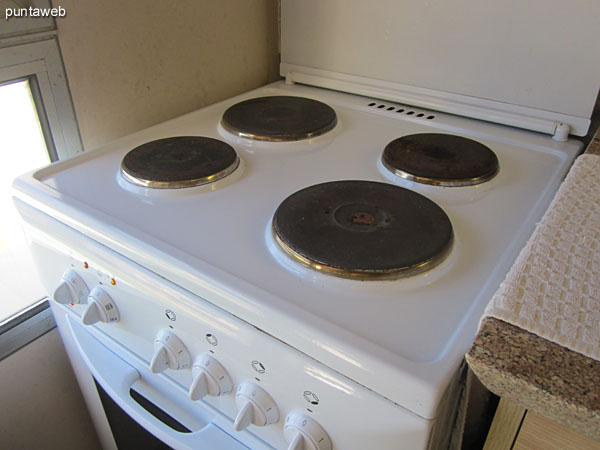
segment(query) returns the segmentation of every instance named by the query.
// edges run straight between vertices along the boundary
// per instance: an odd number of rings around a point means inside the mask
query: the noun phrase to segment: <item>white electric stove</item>
[[[119,433],[106,421],[106,396],[159,440],[174,448],[333,449],[446,449],[455,423],[461,389],[459,367],[485,307],[544,212],[582,145],[565,137],[569,128],[555,122],[551,135],[390,101],[399,91],[383,82],[374,90],[352,79],[283,62],[282,67],[286,79],[117,140],[105,147],[49,166],[15,180],[15,203],[22,216],[41,277],[52,299],[55,317],[105,447],[119,445]],[[307,262],[302,252],[283,247],[273,225],[280,204],[295,193],[323,183],[366,181],[396,191],[415,193],[449,220],[448,237],[436,263],[418,262],[419,270],[375,277],[329,271],[319,260]],[[486,147],[495,155],[497,166],[491,176],[472,185],[449,186],[394,174],[381,160],[385,147],[400,137],[425,134],[458,136]],[[238,157],[216,181],[208,176],[200,186],[167,188],[133,180],[120,171],[124,158],[134,149],[157,140],[182,136],[210,138],[227,144]],[[251,132],[238,132],[221,122],[225,112],[242,102],[265,97],[289,97],[315,100],[335,111],[335,119],[325,131],[286,142],[262,140]],[[353,223],[340,228],[371,226],[378,214],[354,210]],[[137,399],[141,394],[177,423],[156,419]],[[429,244],[431,236],[406,239],[418,251]],[[289,26],[293,2],[283,2],[283,26]],[[391,222],[410,221],[411,210],[395,212]],[[343,255],[356,249],[348,249],[333,242],[333,250]],[[417,221],[415,233],[431,224]],[[284,107],[273,119],[287,114]],[[323,239],[317,227],[314,239]]]

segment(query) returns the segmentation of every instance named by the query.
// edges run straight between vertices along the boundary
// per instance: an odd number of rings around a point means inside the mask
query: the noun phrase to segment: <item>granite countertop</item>
[[[595,136],[590,143],[589,147],[586,151],[587,154],[591,154],[600,155],[600,131],[598,131]]]
[[[600,441],[600,362],[596,360],[557,344],[512,324],[493,317],[484,317],[478,333],[466,357],[468,364],[483,384],[491,391],[498,395]],[[585,154],[600,155],[600,131],[592,140]]]

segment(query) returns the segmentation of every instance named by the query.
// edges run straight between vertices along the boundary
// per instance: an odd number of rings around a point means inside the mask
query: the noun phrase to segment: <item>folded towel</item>
[[[585,154],[577,159],[557,193],[548,210],[485,310],[484,317],[491,316],[521,327],[546,339],[600,361],[600,156]]]

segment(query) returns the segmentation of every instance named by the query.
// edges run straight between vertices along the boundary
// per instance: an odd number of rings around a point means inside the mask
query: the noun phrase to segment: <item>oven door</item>
[[[109,340],[100,334],[87,329],[71,314],[62,315],[65,320],[59,328],[67,346],[76,351],[77,355],[70,354],[71,359],[80,357],[81,361],[73,364],[83,390],[92,386],[100,400],[94,402],[96,408],[101,407],[110,428],[112,439],[100,435],[103,446],[116,447],[121,450],[145,448],[156,449],[170,448],[181,449],[240,450],[249,449],[210,420],[221,414],[201,402],[190,402],[184,388],[165,376],[151,374],[142,361],[136,361],[134,355],[126,361],[98,339]],[[82,361],[87,372],[88,382],[82,384],[82,377]],[[90,395],[84,392],[89,407],[95,407],[89,402]],[[90,411],[96,423],[99,414]],[[270,448],[261,442],[260,448]],[[106,428],[96,424],[97,429]],[[92,379],[89,383],[90,372]]]

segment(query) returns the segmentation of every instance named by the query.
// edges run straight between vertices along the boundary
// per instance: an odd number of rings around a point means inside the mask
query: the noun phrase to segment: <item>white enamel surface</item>
[[[424,419],[331,369],[204,300],[172,284],[54,220],[18,202],[18,210],[27,219],[26,232],[31,238],[31,249],[41,270],[41,278],[46,289],[52,289],[66,267],[76,270],[90,287],[103,286],[119,306],[121,319],[117,324],[98,324],[85,329],[100,339],[122,358],[135,366],[157,388],[175,386],[182,394],[172,400],[180,408],[209,412],[210,420],[250,448],[257,450],[288,447],[283,433],[284,420],[262,428],[251,426],[247,431],[235,432],[232,425],[239,411],[234,392],[217,397],[206,396],[202,401],[189,401],[188,392],[193,379],[193,368],[178,370],[166,369],[159,374],[151,373],[149,366],[152,358],[154,341],[160,330],[169,329],[178,336],[195,360],[207,352],[218,359],[231,377],[234,389],[244,382],[250,381],[262,387],[276,403],[281,418],[293,411],[303,411],[321,424],[338,448],[357,450],[372,448],[383,450],[396,450],[399,439],[406,443],[407,448],[425,450],[433,421]],[[65,314],[77,319],[86,305],[60,306],[53,302],[55,315],[62,331]],[[81,385],[89,385],[90,376],[88,371],[79,377]],[[98,395],[91,391],[88,396],[97,401]],[[116,342],[127,342],[127,350]],[[376,435],[372,430],[388,430]],[[157,405],[166,407],[163,398]],[[74,366],[85,372],[77,361]],[[90,263],[84,270],[82,262]],[[355,424],[350,430],[347,423]],[[111,277],[117,282],[111,285]],[[89,389],[94,390],[93,382]]]
[[[433,121],[370,107],[371,99],[296,85],[275,84],[119,140],[107,148],[59,163],[16,181],[17,196],[169,280],[203,298],[383,396],[426,418],[433,418],[442,393],[473,338],[482,311],[547,206],[580,146],[571,142],[558,143],[545,136],[436,113]],[[278,204],[291,193],[312,184],[341,179],[359,179],[406,184],[382,171],[378,160],[385,144],[401,135],[422,132],[442,132],[465,135],[489,146],[499,157],[501,171],[489,185],[448,189],[408,185],[438,203],[450,217],[457,241],[447,261],[426,274],[399,281],[363,282],[334,278],[290,265],[272,252],[268,240],[269,223]],[[223,109],[239,100],[262,95],[303,95],[323,101],[335,109],[340,122],[333,132],[309,141],[272,145],[231,138],[230,142],[246,164],[237,181],[210,191],[177,190],[170,193],[137,193],[123,188],[116,179],[120,161],[128,150],[144,142],[162,137],[193,134],[228,139],[218,126]]]
[[[175,381],[151,373],[144,361],[117,344],[94,327],[83,327],[74,315],[56,306],[53,311],[72,365],[98,432],[103,448],[108,450],[117,448],[96,387],[95,379],[119,407],[135,421],[171,448],[183,450],[208,449],[237,450],[272,450],[274,449],[246,432],[243,444],[222,429],[227,425],[227,420],[217,414],[208,405],[188,402],[184,390]],[[190,434],[177,432],[147,411],[130,396],[130,388],[149,400],[190,430]]]

